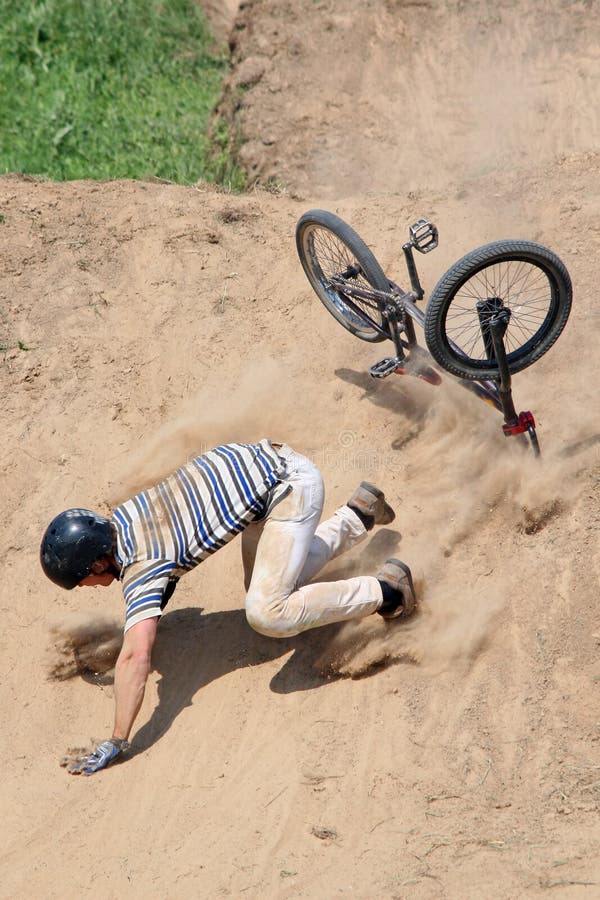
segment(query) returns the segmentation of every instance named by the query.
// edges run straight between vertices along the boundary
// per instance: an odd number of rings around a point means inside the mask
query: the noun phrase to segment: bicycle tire
[[[389,281],[370,249],[355,231],[337,215],[324,210],[312,209],[303,214],[296,225],[296,246],[302,266],[313,289],[330,314],[345,328],[361,340],[374,343],[390,338],[389,330],[380,306],[374,301],[353,300],[363,312],[367,322],[358,316],[344,301],[339,291],[334,288],[330,281],[332,275],[340,275],[352,265],[357,265],[361,271],[352,278],[352,284],[368,286],[381,291],[389,291]],[[375,325],[384,330],[383,334],[376,329]]]
[[[472,380],[483,379],[499,380],[499,368],[494,359],[490,359],[485,351],[476,304],[479,299],[499,298],[512,313],[505,337],[508,367],[511,374],[521,371],[535,362],[548,351],[560,335],[568,320],[572,301],[572,288],[569,273],[560,258],[543,245],[523,240],[499,240],[475,249],[460,259],[444,274],[435,287],[427,304],[424,327],[425,340],[431,354],[441,367],[460,378]]]

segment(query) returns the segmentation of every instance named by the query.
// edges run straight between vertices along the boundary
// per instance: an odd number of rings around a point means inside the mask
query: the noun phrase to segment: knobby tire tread
[[[457,377],[470,380],[497,379],[499,374],[497,365],[485,359],[480,360],[457,354],[450,346],[446,331],[446,316],[454,297],[463,285],[473,276],[493,265],[514,260],[529,263],[541,269],[554,289],[554,307],[551,317],[538,329],[539,339],[532,344],[533,339],[509,354],[508,363],[510,372],[514,374],[530,366],[544,355],[559,337],[569,317],[572,299],[572,290],[570,277],[566,268],[558,256],[542,245],[527,240],[500,240],[477,248],[460,259],[441,277],[431,295],[427,306],[424,326],[425,340],[430,353],[440,366]]]

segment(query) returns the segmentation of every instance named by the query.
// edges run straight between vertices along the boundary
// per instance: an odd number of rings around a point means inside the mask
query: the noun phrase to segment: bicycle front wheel
[[[499,379],[498,364],[486,348],[483,331],[486,325],[482,308],[508,308],[511,314],[504,340],[509,371],[515,373],[531,365],[547,352],[561,334],[570,313],[572,298],[571,280],[564,264],[552,251],[534,242],[518,240],[502,240],[485,245],[467,254],[442,276],[432,293],[427,306],[424,329],[426,342],[431,355],[444,369],[463,379]]]
[[[296,242],[299,258],[312,287],[321,301],[334,318],[356,337],[369,342],[378,342],[390,337],[388,325],[382,314],[383,303],[375,299],[353,297],[352,301],[360,311],[360,315],[350,306],[344,297],[343,290],[332,284],[332,278],[347,282],[349,287],[370,288],[385,292],[389,291],[389,281],[373,254],[356,232],[338,216],[324,210],[312,209],[301,216],[296,227]]]

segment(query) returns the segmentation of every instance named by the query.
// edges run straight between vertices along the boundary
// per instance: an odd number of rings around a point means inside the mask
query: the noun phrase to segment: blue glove
[[[68,767],[69,774],[78,774],[91,775],[111,764],[117,756],[129,749],[129,744],[127,741],[112,737],[97,746],[93,752],[86,756],[80,757]]]

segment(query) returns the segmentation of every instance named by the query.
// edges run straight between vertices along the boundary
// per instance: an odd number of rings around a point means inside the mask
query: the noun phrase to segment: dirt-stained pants
[[[381,586],[374,576],[359,576],[340,581],[307,584],[326,563],[364,539],[367,533],[358,516],[347,505],[338,509],[331,518],[319,524],[324,502],[324,490],[322,477],[316,465],[284,444],[278,452],[287,462],[287,473],[282,487],[291,485],[292,489],[271,511],[264,520],[250,525],[242,534],[242,553],[246,590],[246,615],[251,626],[260,633],[274,637],[288,637],[318,626],[366,616],[376,611],[382,603]]]

